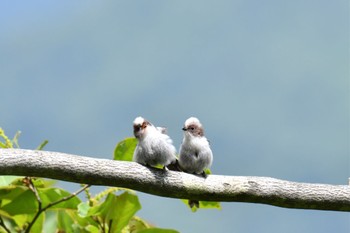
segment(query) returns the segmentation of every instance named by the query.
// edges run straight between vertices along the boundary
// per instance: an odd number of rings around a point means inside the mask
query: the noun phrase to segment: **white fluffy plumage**
[[[194,117],[191,117],[186,120],[183,128],[184,132],[184,136],[183,141],[180,147],[179,164],[181,169],[186,172],[190,173],[201,174],[205,174],[204,169],[208,168],[212,165],[213,159],[213,155],[209,143],[207,139],[204,135],[204,130],[202,125],[198,119]]]
[[[166,134],[164,128],[156,127],[142,117],[138,117],[133,121],[134,133],[135,137],[138,139],[138,143],[134,152],[133,159],[134,161],[144,165],[148,165],[152,166],[159,165],[167,166],[168,165],[176,162],[176,150],[172,143],[171,138]]]
[[[184,124],[184,127],[187,128],[191,125],[197,125],[197,127],[202,127],[202,125],[199,120],[199,119],[195,117],[191,117],[187,119]]]

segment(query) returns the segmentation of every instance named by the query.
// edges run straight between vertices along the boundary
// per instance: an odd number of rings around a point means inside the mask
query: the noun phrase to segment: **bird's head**
[[[194,117],[191,117],[186,120],[183,128],[182,129],[185,133],[185,134],[193,136],[198,137],[204,136],[204,130],[202,126],[202,125],[198,119]]]
[[[147,127],[151,126],[151,123],[146,120],[142,117],[136,117],[133,123],[133,130],[134,136],[138,139],[140,139],[144,137],[147,131]]]

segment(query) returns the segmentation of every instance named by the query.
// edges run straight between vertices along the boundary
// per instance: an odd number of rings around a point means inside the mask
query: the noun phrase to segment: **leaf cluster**
[[[144,220],[136,216],[137,211],[141,209],[141,205],[137,196],[134,191],[120,188],[108,188],[97,195],[93,196],[89,189],[90,185],[83,185],[77,192],[71,193],[61,188],[55,187],[55,181],[32,177],[0,176],[0,233],[19,232],[60,232],[71,233],[90,232],[94,233],[107,232],[164,233],[173,233],[178,231],[158,228],[148,223]],[[12,140],[6,136],[4,131],[0,127],[0,148],[10,148],[19,147],[18,143],[19,131]],[[85,190],[85,200],[81,200],[77,195]],[[48,143],[45,140],[37,149],[41,149]],[[127,147],[122,149],[129,152],[131,147]],[[125,153],[117,149],[116,153]]]

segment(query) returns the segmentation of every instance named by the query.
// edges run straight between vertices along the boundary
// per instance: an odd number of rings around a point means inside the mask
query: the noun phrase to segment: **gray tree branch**
[[[41,177],[93,185],[114,186],[127,188],[155,195],[166,197],[207,201],[232,202],[243,202],[267,204],[281,207],[303,209],[329,210],[340,211],[350,211],[350,185],[335,185],[292,182],[266,177],[254,177],[232,176],[210,175],[206,178],[181,172],[167,171],[160,169],[146,167],[133,162],[128,162],[100,159],[55,152],[15,149],[0,149],[0,175],[12,175]]]

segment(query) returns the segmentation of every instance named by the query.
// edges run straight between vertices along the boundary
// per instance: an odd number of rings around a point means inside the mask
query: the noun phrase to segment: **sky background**
[[[349,0],[245,1],[240,0],[228,1],[39,1],[33,2],[4,1],[0,3],[0,126],[10,135],[21,129],[20,145],[24,148],[36,148],[45,138],[50,141],[45,149],[100,158],[111,158],[117,142],[132,135],[132,122],[139,114],[159,126],[166,126],[175,144],[178,148],[183,136],[181,130],[184,121],[191,116],[199,117],[204,126],[214,154],[213,174],[252,176],[264,176],[301,182],[347,184],[350,175],[349,122],[349,76]],[[350,214],[337,212],[286,209],[264,205],[241,203],[222,203],[222,210],[203,210],[193,213],[178,200],[138,193],[143,209],[137,214],[160,227],[173,228],[185,233],[196,232],[301,232],[350,232]],[[76,190],[80,185],[61,183],[67,189]]]

